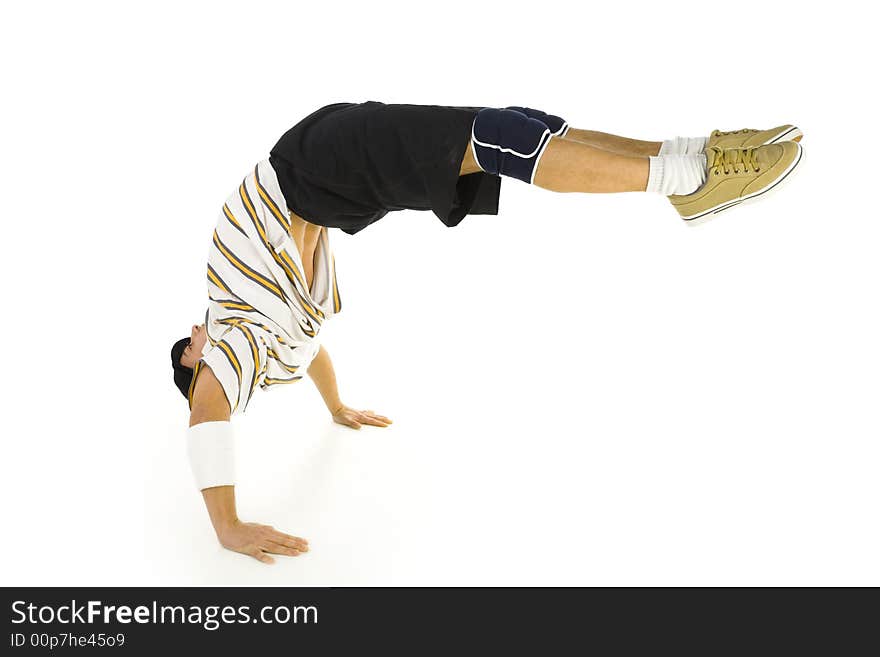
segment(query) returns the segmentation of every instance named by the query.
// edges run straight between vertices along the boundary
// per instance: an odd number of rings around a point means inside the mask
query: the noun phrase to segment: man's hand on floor
[[[297,556],[308,551],[308,542],[304,539],[280,532],[269,526],[255,523],[237,521],[227,527],[217,531],[218,538],[223,547],[233,551],[248,555],[264,563],[270,564],[275,562],[272,554],[291,556]]]
[[[341,405],[337,410],[333,412],[333,420],[337,423],[356,429],[360,429],[363,424],[381,427],[386,427],[392,423],[391,420],[370,410],[360,411]]]

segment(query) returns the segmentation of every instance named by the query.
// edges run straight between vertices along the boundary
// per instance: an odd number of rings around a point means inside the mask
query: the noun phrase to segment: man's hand
[[[308,551],[308,544],[305,539],[282,533],[269,526],[255,523],[236,521],[222,529],[217,529],[217,535],[220,542],[227,549],[247,555],[267,564],[275,563],[271,554],[297,556]]]
[[[382,427],[386,427],[393,422],[386,417],[377,414],[371,410],[363,411],[358,411],[348,407],[343,404],[332,413],[334,422],[356,429],[360,429],[363,424]]]

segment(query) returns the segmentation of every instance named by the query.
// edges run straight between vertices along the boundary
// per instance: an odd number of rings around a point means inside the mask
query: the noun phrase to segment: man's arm
[[[342,403],[339,396],[334,368],[328,352],[322,344],[318,353],[312,361],[307,371],[323,399],[335,422],[357,429],[364,424],[385,427],[391,424],[391,420],[372,411],[358,411],[348,407]]]
[[[343,405],[339,396],[335,374],[331,359],[323,344],[309,366],[307,372],[321,395],[328,410],[333,416]]]
[[[276,554],[295,556],[308,550],[308,543],[303,539],[280,532],[269,526],[243,522],[237,516],[234,486],[224,485],[201,489],[203,498],[219,541],[225,548],[248,555],[265,563],[271,563],[275,560],[269,555]],[[230,418],[230,408],[221,385],[207,365],[202,365],[193,393],[190,427],[207,422],[228,422]]]

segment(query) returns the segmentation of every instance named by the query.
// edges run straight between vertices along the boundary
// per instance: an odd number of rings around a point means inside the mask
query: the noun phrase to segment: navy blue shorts
[[[531,108],[511,106],[503,108],[482,108],[474,119],[470,145],[477,164],[486,173],[512,177],[531,184],[539,161],[552,136],[564,136],[569,128],[568,123],[562,118]]]

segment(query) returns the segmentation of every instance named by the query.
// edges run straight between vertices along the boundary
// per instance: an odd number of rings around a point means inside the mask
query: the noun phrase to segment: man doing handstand
[[[322,324],[342,309],[329,231],[333,227],[353,235],[394,210],[431,210],[446,226],[456,226],[467,214],[497,214],[502,176],[557,192],[654,192],[666,195],[683,220],[694,223],[776,189],[802,160],[801,131],[790,124],[767,130],[714,131],[707,137],[648,142],[574,128],[560,117],[525,107],[469,107],[368,103],[336,103],[319,109],[290,129],[271,150],[269,158],[257,164],[223,205],[213,236],[207,265],[208,303],[204,324],[193,326],[189,337],[176,341],[171,352],[175,383],[191,405],[187,444],[192,471],[221,545],[270,564],[275,554],[295,556],[309,549],[305,540],[259,524],[242,522],[237,518],[231,416],[245,411],[255,389],[294,382],[309,374],[335,421],[348,426],[387,426],[391,420],[372,411],[352,409],[341,402],[330,357],[318,340]]]

